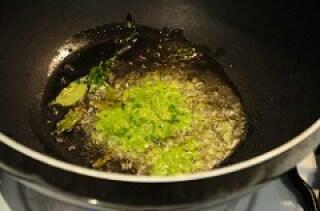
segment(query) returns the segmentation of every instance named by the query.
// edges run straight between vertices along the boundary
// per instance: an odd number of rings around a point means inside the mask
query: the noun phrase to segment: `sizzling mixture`
[[[87,138],[85,144],[87,148],[98,147],[100,154],[91,160],[91,168],[142,175],[154,175],[161,176],[187,174],[210,170],[223,162],[233,151],[236,146],[245,136],[246,118],[239,98],[225,80],[217,73],[205,68],[200,71],[194,63],[202,65],[204,59],[202,53],[187,41],[180,42],[173,39],[161,40],[161,45],[148,46],[131,60],[120,59],[121,55],[129,52],[133,44],[137,41],[136,30],[133,25],[128,24],[128,28],[134,33],[126,41],[131,44],[122,48],[112,57],[91,68],[88,74],[72,82],[67,86],[49,103],[49,107],[64,107],[68,110],[62,119],[56,122],[52,135],[58,140],[69,134],[81,134]],[[132,61],[138,60],[138,66]],[[159,62],[154,61],[159,56]]]

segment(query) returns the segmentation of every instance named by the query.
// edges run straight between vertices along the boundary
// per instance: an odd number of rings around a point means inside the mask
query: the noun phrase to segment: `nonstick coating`
[[[175,0],[153,1],[83,1],[67,0],[65,1],[12,1],[1,3],[0,10],[0,71],[1,75],[0,80],[0,131],[29,147],[45,153],[44,148],[30,128],[30,104],[38,100],[47,82],[48,67],[58,48],[72,35],[94,26],[123,21],[127,11],[131,12],[137,23],[158,28],[183,28],[187,38],[198,44],[203,44],[209,47],[224,67],[226,73],[240,94],[249,117],[249,136],[241,145],[228,162],[235,163],[249,159],[278,147],[297,135],[317,120],[320,115],[319,103],[320,99],[319,83],[320,75],[318,60],[319,44],[316,19],[312,14],[316,14],[309,2],[302,4],[298,1],[290,1],[290,4],[277,2],[275,6],[269,1],[257,3],[250,1],[181,1]],[[1,153],[5,153],[9,148],[0,145]],[[23,163],[24,157],[16,161]]]
[[[89,147],[85,144],[88,140],[88,136],[83,133],[60,137],[60,139],[65,141],[58,141],[50,134],[55,130],[56,122],[64,116],[68,109],[58,107],[54,107],[56,115],[53,114],[53,107],[47,106],[51,102],[67,84],[82,77],[88,73],[92,67],[98,65],[101,61],[105,60],[115,54],[125,44],[115,43],[115,40],[126,39],[132,32],[126,28],[127,24],[124,18],[123,23],[117,24],[107,24],[82,31],[71,38],[62,46],[49,66],[49,79],[43,93],[43,97],[36,99],[32,103],[30,113],[30,122],[33,131],[42,142],[46,151],[56,158],[79,165],[86,167],[90,167],[92,162],[97,156],[101,156],[101,149],[98,147]],[[171,48],[177,45],[184,46],[195,47],[201,54],[201,60],[194,59],[191,65],[190,62],[179,62],[175,63],[176,67],[183,63],[185,70],[183,74],[198,78],[209,86],[214,85],[213,78],[218,78],[231,88],[233,88],[234,94],[238,94],[236,89],[224,74],[223,67],[214,58],[213,53],[205,47],[190,43],[183,34],[183,31],[175,29],[174,30],[166,29],[161,30],[135,24],[138,35],[138,40],[134,43],[132,48],[121,55],[118,60],[132,62],[132,66],[124,66],[119,68],[114,71],[118,78],[132,71],[143,72],[148,67],[159,68],[164,59],[171,55],[164,51],[158,53],[162,56],[158,58],[150,56],[159,51],[158,46],[160,39],[169,39],[162,44],[163,46],[170,44]],[[139,60],[138,55],[142,54],[147,47],[149,49],[148,62]],[[118,165],[117,161],[113,161],[113,172],[121,171]],[[244,124],[244,134],[246,133],[247,124]],[[145,64],[145,69],[141,68],[141,64]],[[240,142],[245,139],[243,135]],[[239,144],[234,147],[235,151]],[[71,146],[75,149],[69,150]],[[172,60],[167,63],[172,64]],[[154,66],[156,62],[158,65]]]

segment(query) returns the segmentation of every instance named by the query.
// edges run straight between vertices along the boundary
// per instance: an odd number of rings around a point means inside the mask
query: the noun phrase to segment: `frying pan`
[[[103,207],[105,203],[150,207],[176,205],[180,207],[186,204],[211,202],[217,203],[256,189],[266,182],[290,169],[320,143],[320,111],[319,106],[320,98],[318,61],[319,49],[317,13],[311,1],[272,2],[268,1],[180,1],[176,0],[148,1],[139,0],[135,1],[83,1],[68,0],[64,1],[18,1],[2,2],[0,9],[0,53],[0,69],[1,73],[0,84],[0,132],[0,167],[25,185],[45,194],[65,200],[75,201],[90,198],[89,203],[99,204]],[[121,22],[128,11],[132,13],[139,24],[160,28],[183,28],[186,36],[194,42],[208,46],[224,68],[226,74],[240,93],[249,118],[249,133],[246,139],[223,167],[207,172],[175,177],[157,177],[133,176],[103,172],[81,167],[52,157],[46,148],[33,131],[30,122],[32,118],[32,104],[39,101],[48,81],[48,75],[53,59],[60,55],[62,60],[64,43],[70,36],[88,28],[108,23]]]

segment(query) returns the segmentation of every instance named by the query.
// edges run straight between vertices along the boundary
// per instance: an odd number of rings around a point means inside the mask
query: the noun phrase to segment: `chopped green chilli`
[[[203,168],[204,163],[201,159],[201,156],[198,147],[198,142],[194,140],[187,140],[182,144],[178,145],[164,148],[159,148],[161,147],[156,148],[149,153],[153,164],[151,170],[151,174],[154,175],[164,176],[169,175],[177,175],[183,173],[187,173],[194,172]]]
[[[180,92],[176,84],[172,83],[167,83],[160,81],[154,81],[150,79],[144,79],[140,84],[124,91],[121,102],[121,104],[103,110],[97,113],[98,119],[96,124],[97,132],[101,134],[105,139],[103,140],[110,140],[108,144],[112,147],[116,147],[125,152],[143,152],[153,145],[167,140],[169,136],[174,134],[179,131],[187,130],[190,126],[192,115],[191,111],[184,104],[184,98]]]

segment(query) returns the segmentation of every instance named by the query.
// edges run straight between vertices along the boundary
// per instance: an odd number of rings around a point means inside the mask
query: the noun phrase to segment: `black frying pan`
[[[0,48],[1,52],[0,63],[1,72],[0,87],[0,113],[1,167],[10,173],[36,186],[51,191],[55,188],[78,195],[115,203],[142,205],[156,205],[181,204],[211,200],[218,201],[255,188],[266,181],[285,172],[320,143],[319,103],[320,99],[319,75],[317,59],[319,52],[316,12],[310,2],[291,1],[287,3],[240,1],[89,1],[68,1],[57,2],[38,1],[18,2],[13,1],[2,3],[0,10]],[[50,158],[43,144],[34,133],[30,125],[30,105],[41,98],[41,94],[47,83],[49,66],[57,52],[68,37],[93,26],[122,21],[128,10],[132,13],[138,23],[158,28],[168,27],[175,28],[183,28],[187,37],[198,44],[202,43],[209,47],[215,56],[222,64],[226,73],[241,95],[249,117],[250,129],[248,136],[224,167],[210,172],[180,177],[157,178],[128,176],[99,172],[83,168]]]

